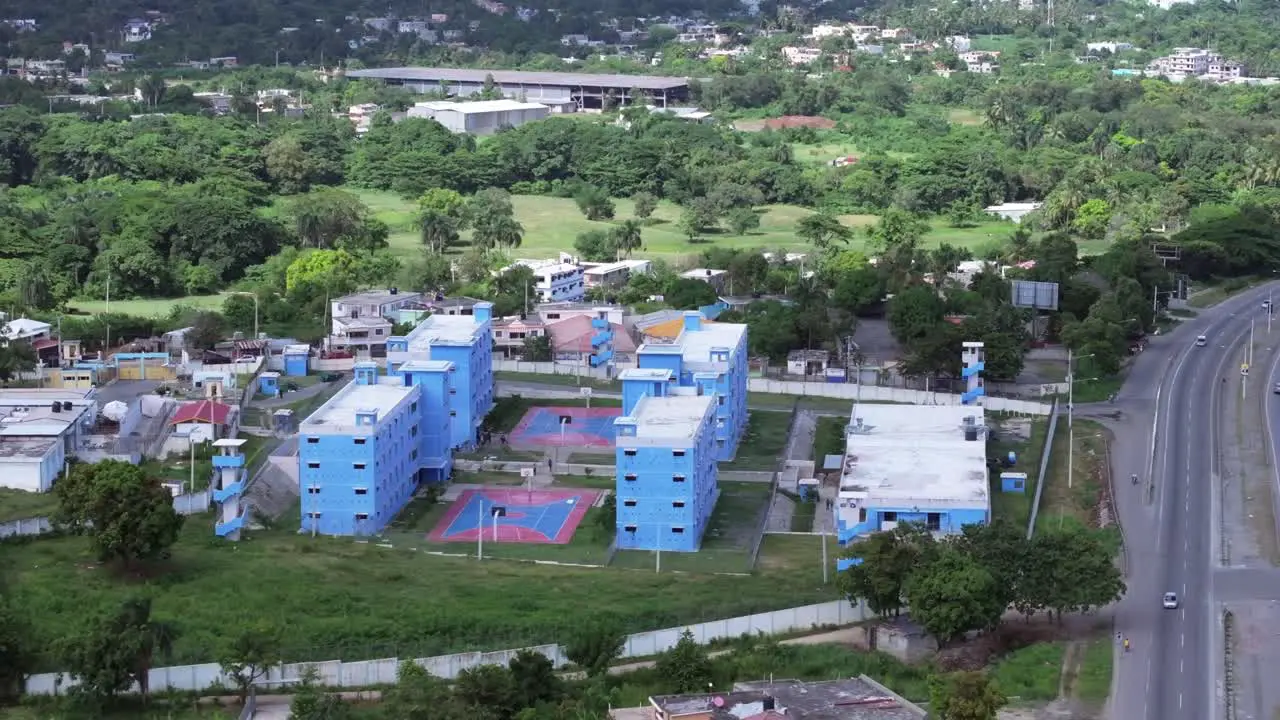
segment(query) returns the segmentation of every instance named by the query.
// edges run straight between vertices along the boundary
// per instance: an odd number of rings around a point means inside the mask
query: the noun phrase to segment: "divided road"
[[[1216,587],[1219,581],[1231,595],[1258,590],[1257,583],[1217,571],[1219,513],[1214,489],[1218,482],[1222,393],[1240,391],[1239,354],[1268,290],[1256,289],[1238,295],[1188,321],[1170,337],[1158,338],[1136,362],[1116,404],[1138,421],[1117,429],[1114,460],[1116,502],[1125,537],[1128,592],[1117,608],[1117,629],[1131,639],[1132,651],[1120,651],[1109,715],[1115,720],[1213,720],[1222,710],[1217,688],[1223,659]],[[1161,600],[1164,592],[1176,592],[1182,602],[1177,610],[1162,609]],[[1198,334],[1208,335],[1208,345],[1198,348],[1193,341]],[[1125,478],[1136,473],[1143,482],[1135,489]],[[1260,392],[1261,384],[1254,379],[1249,391]]]

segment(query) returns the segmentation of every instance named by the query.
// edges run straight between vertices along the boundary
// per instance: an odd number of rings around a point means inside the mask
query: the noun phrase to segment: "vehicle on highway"
[[[1163,607],[1166,609],[1177,609],[1179,605],[1179,600],[1175,592],[1166,592],[1163,597]]]
[[[1207,346],[1207,336],[1201,335],[1197,337],[1195,342],[1196,346]]]
[[[1280,383],[1279,383],[1274,386],[1274,388],[1273,392],[1276,394],[1280,394]]]

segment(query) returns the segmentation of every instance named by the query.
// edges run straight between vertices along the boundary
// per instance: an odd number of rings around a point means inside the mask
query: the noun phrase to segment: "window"
[[[353,469],[358,470],[362,470],[366,468],[366,464],[364,463],[353,463]]]
[[[412,437],[416,437],[418,434],[418,425],[414,424],[411,428],[410,433]]]
[[[889,522],[897,522],[897,515],[896,511],[890,511],[882,513],[882,521]]]
[[[633,499],[629,499],[624,501],[624,507],[636,507],[637,501]]]
[[[684,457],[686,453],[684,450],[672,450],[672,457]]]
[[[557,320],[561,318],[559,313],[548,313],[547,315],[547,319],[553,320]]]
[[[686,476],[682,474],[673,475],[673,482],[682,483],[686,481]]]
[[[458,412],[450,410],[449,415],[451,417],[456,417]]]
[[[717,397],[717,403],[720,407],[721,406],[725,405],[725,402],[726,398],[722,395]]]
[[[624,480],[629,482],[633,482],[637,480],[637,475],[634,473],[629,473],[624,476]]]
[[[313,486],[308,488],[308,494],[318,494],[322,491],[320,487]]]
[[[310,444],[318,444],[319,442],[319,438],[317,437],[308,437],[307,439],[307,443]]]
[[[308,462],[308,468],[311,469],[318,469],[320,466],[319,462]]]
[[[629,457],[635,457],[638,452],[634,449],[624,449],[624,456]]]
[[[354,489],[355,495],[367,495],[368,491],[367,488],[358,487]]]
[[[926,517],[926,528],[931,531],[936,531],[940,530],[941,517],[941,513],[928,513]]]
[[[354,438],[354,444],[358,445],[362,445],[366,444],[366,438]]]
[[[319,512],[310,512],[306,514],[310,518],[317,519],[321,517],[321,513]]]
[[[673,534],[684,534],[684,528],[678,526],[670,528]]]
[[[860,523],[865,523],[867,519],[867,512],[866,508],[859,508],[858,521]]]
[[[411,453],[411,459],[415,461],[418,457],[418,450],[414,449]]]
[[[638,528],[634,525],[628,525],[624,526],[624,531],[631,533],[635,533]]]
[[[672,501],[672,508],[681,508],[685,507],[685,501]]]
[[[458,391],[454,388],[450,388],[449,390],[449,394],[452,395],[456,395]]]
[[[383,334],[383,330],[381,329],[375,329],[375,335],[381,336]]]
[[[367,520],[369,519],[368,513],[356,513],[354,518],[358,521]]]
[[[418,410],[418,404],[416,401],[411,403],[410,410],[411,412],[415,412],[415,414]]]

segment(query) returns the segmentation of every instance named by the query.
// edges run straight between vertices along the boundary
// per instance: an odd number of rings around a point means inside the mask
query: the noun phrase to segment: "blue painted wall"
[[[284,375],[289,376],[304,376],[308,374],[309,354],[293,353],[283,353],[284,369]]]
[[[616,450],[617,545],[621,549],[656,550],[684,552],[697,551],[707,528],[718,494],[713,422],[709,416],[699,429],[693,448],[678,448],[658,446],[628,446],[626,438],[635,435],[635,425],[622,418],[615,422],[618,434]]]
[[[986,524],[990,521],[986,510],[960,509],[943,509],[919,511],[910,506],[889,506],[869,507],[856,511],[845,509],[837,509],[837,528],[839,545],[845,546],[876,532],[882,531],[884,522],[906,523],[911,522],[929,526],[930,515],[936,515],[936,531],[945,534],[958,534],[966,524]],[[847,568],[853,562],[845,558],[837,561],[838,570]]]
[[[368,431],[336,434],[311,434],[303,427],[299,439],[299,484],[302,514],[300,531],[331,535],[370,535],[381,531],[409,501],[417,486],[417,461],[411,456],[418,445],[413,429],[419,425],[416,415],[410,408],[416,403],[421,406],[421,390],[414,390],[383,417],[368,425]]]
[[[737,344],[717,359],[728,364],[724,373],[695,373],[685,369],[684,359],[679,350],[679,344],[668,346],[643,345],[638,354],[638,367],[646,369],[666,369],[673,372],[679,385],[685,387],[699,387],[702,394],[714,394],[718,395],[715,417],[715,454],[719,461],[732,460],[746,428],[748,419],[747,402],[748,363],[746,344],[747,337],[745,331]],[[701,331],[701,317],[697,312],[686,313],[684,334]]]
[[[492,304],[486,302],[475,305],[471,318],[476,324],[476,331],[470,344],[454,344],[432,343],[427,353],[409,353],[409,357],[399,356],[393,361],[389,356],[389,364],[397,368],[406,361],[445,361],[453,363],[454,369],[450,375],[447,409],[450,420],[450,442],[452,448],[471,448],[477,440],[482,420],[494,406],[493,345],[490,327]],[[388,353],[407,351],[412,337],[419,332],[430,332],[430,320],[418,326],[404,341],[397,337],[388,340]]]
[[[423,482],[440,482],[448,479],[453,469],[452,434],[453,418],[449,416],[450,382],[453,373],[446,369],[422,371],[407,371],[403,373],[406,384],[420,388],[418,399],[411,405],[411,412],[415,412],[418,422],[415,447],[412,455],[418,466],[419,480]]]

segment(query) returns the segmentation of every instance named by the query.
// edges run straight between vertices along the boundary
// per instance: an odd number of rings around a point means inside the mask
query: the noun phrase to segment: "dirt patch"
[[[792,115],[764,120],[764,127],[769,129],[808,128],[830,130],[836,128],[836,122],[827,118],[815,116],[806,116]]]
[[[940,651],[935,658],[936,665],[943,671],[978,670],[986,667],[999,658],[1022,648],[1039,642],[1072,641],[1097,635],[1102,627],[1108,626],[1109,620],[1098,616],[1073,616],[1065,618],[1061,626],[1044,616],[1033,618],[1030,623],[1020,619],[1008,619],[995,631],[978,635]]]

